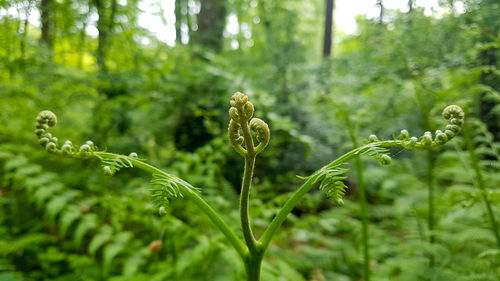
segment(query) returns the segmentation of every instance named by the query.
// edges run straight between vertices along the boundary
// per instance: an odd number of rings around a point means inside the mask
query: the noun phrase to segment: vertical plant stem
[[[240,123],[245,143],[246,150],[247,152],[245,156],[245,165],[243,178],[241,191],[240,196],[240,216],[242,228],[243,233],[245,241],[251,253],[255,252],[257,244],[252,231],[249,213],[249,200],[251,185],[256,157],[254,144],[247,121]],[[240,116],[245,116],[245,113],[240,109],[238,109]]]
[[[429,243],[433,244],[435,240],[433,231],[435,226],[434,211],[434,187],[433,180],[434,182],[433,175],[434,175],[433,171],[434,167],[433,156],[433,152],[429,149],[427,152],[427,174],[428,196],[428,223],[429,239]],[[429,262],[431,267],[435,266],[434,265],[434,257],[431,253]]]
[[[433,177],[434,161],[433,151],[429,150],[427,151],[426,160],[427,162],[426,177],[428,192],[428,205],[427,222],[429,237],[429,243],[432,244],[434,243],[434,235],[433,231],[435,227],[434,204],[434,181]],[[416,98],[417,102],[420,112],[422,120],[422,126],[425,130],[429,130],[429,107],[424,103],[425,99],[419,90],[416,90]],[[430,267],[434,267],[434,256],[430,253],[429,262]],[[421,88],[424,86],[420,84]]]
[[[255,156],[251,157],[248,154],[245,158],[245,166],[240,197],[240,216],[242,228],[243,233],[245,241],[250,251],[251,252],[255,251],[256,245],[256,241],[252,232],[249,214],[249,200],[251,184],[253,173],[255,161]]]
[[[369,246],[368,229],[369,225],[368,220],[368,205],[367,201],[366,190],[364,182],[363,169],[361,160],[359,156],[355,158],[355,162],[357,174],[358,182],[358,187],[360,194],[361,211],[362,225],[362,239],[363,253],[363,257],[364,265],[363,263],[364,281],[370,281],[370,263]]]
[[[260,278],[261,266],[264,252],[263,249],[256,249],[256,251],[250,253],[248,257],[245,261],[245,268],[247,275],[247,281],[260,281]]]
[[[361,160],[358,155],[355,159],[355,165],[356,169],[357,177],[358,188],[360,196],[361,213],[362,225],[362,237],[363,259],[363,273],[365,281],[370,281],[370,257],[369,253],[368,222],[368,206],[365,186],[364,181],[363,168]],[[349,116],[346,114],[345,116],[346,124],[348,128],[351,140],[355,148],[359,146],[355,130],[352,125]]]
[[[486,186],[479,166],[478,160],[472,141],[470,137],[469,130],[470,126],[466,125],[463,130],[464,140],[466,145],[469,152],[470,160],[472,167],[475,173],[476,184],[480,190],[481,196],[485,205],[490,223],[492,231],[496,239],[497,242],[497,246],[500,250],[500,236],[496,219],[491,206],[491,203],[488,198]]]

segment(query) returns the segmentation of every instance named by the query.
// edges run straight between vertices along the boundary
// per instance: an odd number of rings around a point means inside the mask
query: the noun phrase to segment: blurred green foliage
[[[222,38],[224,47],[220,52],[192,42],[169,47],[137,24],[138,1],[120,1],[107,45],[106,71],[100,68],[96,58],[98,39],[85,33],[97,11],[86,1],[52,1],[54,48],[50,57],[39,44],[40,28],[25,21],[25,16],[38,10],[41,1],[0,1],[0,280],[244,280],[244,273],[237,256],[207,219],[188,201],[174,201],[168,215],[160,218],[148,199],[148,178],[138,171],[124,171],[112,179],[96,172],[96,161],[76,161],[49,155],[40,149],[32,132],[34,118],[40,110],[51,109],[65,124],[54,129],[58,135],[82,142],[92,138],[98,146],[122,153],[137,152],[141,157],[202,188],[205,197],[234,229],[239,229],[237,205],[243,163],[226,140],[228,97],[237,90],[247,93],[258,108],[258,117],[268,121],[271,132],[270,146],[258,158],[251,204],[253,220],[258,237],[300,181],[295,175],[306,175],[353,147],[342,114],[348,114],[360,140],[373,133],[388,139],[401,127],[417,135],[441,122],[439,114],[446,104],[456,103],[464,108],[487,191],[478,190],[466,146],[460,137],[434,153],[435,227],[430,234],[427,223],[426,152],[391,151],[395,161],[388,169],[368,160],[364,164],[369,213],[372,280],[500,280],[500,251],[491,230],[481,196],[486,191],[496,217],[500,218],[500,4],[495,0],[464,1],[465,13],[455,11],[451,0],[440,4],[445,13],[441,17],[426,16],[420,7],[408,12],[386,11],[383,22],[358,17],[359,32],[354,35],[338,34],[332,58],[320,58],[322,19],[323,1],[224,1],[227,12],[236,14],[240,24],[251,26],[251,36],[237,35]],[[336,207],[316,189],[296,208],[275,240],[264,263],[262,280],[362,280],[361,217],[354,173],[346,182],[349,187],[344,207]],[[157,239],[163,241],[160,251],[150,251],[149,244]],[[231,49],[231,40],[238,40],[239,49]],[[431,233],[436,241],[428,243]]]

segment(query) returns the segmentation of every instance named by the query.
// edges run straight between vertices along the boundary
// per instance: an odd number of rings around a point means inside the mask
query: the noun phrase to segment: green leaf
[[[93,214],[85,214],[81,220],[79,221],[78,225],[75,230],[74,235],[74,241],[76,246],[79,247],[82,245],[83,239],[88,232],[92,230],[97,228],[97,222],[98,220],[97,215]]]
[[[52,196],[53,196],[63,189],[63,185],[60,183],[51,183],[51,184],[40,188],[36,190],[32,198],[35,200],[36,205],[40,208],[44,203],[47,200]]]
[[[59,221],[59,225],[60,235],[63,237],[65,237],[68,230],[72,224],[80,218],[82,214],[79,208],[75,206],[76,207],[70,208],[68,208],[62,215]]]
[[[100,248],[111,239],[113,231],[110,225],[103,225],[100,230],[98,234],[94,236],[90,243],[88,248],[88,252],[89,254],[94,256],[99,249]]]
[[[68,191],[64,193],[53,198],[46,206],[46,210],[45,214],[48,220],[54,223],[57,216],[64,208],[68,203],[71,200],[76,196],[76,192],[74,191]]]

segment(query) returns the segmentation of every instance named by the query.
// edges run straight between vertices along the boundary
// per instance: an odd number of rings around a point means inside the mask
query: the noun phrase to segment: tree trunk
[[[223,32],[225,25],[226,9],[224,0],[201,0],[201,8],[200,13],[198,16],[198,30],[193,36],[193,40],[197,43],[212,49],[217,52],[221,50],[223,46]]]
[[[105,0],[93,0],[95,6],[97,10],[99,19],[97,23],[98,35],[97,61],[101,73],[102,72],[107,72],[106,60],[107,54],[107,50],[110,44],[109,39],[112,34],[114,26],[115,18],[117,10],[117,0],[111,0],[111,7],[109,17],[107,17],[106,9]]]
[[[377,0],[377,4],[375,5],[379,6],[380,10],[379,14],[378,23],[381,24],[383,23],[383,16],[384,10],[383,1],[381,0]]]
[[[326,7],[325,14],[325,19],[323,47],[323,57],[327,58],[331,55],[332,37],[333,33],[332,32],[334,4],[334,0],[325,0]]]
[[[41,0],[40,8],[41,26],[41,33],[40,44],[42,48],[48,52],[49,57],[52,57],[53,53],[53,44],[54,46],[53,39],[54,41],[52,28],[53,26],[53,17],[52,12],[53,0]]]
[[[182,11],[183,0],[176,0],[175,3],[175,8],[174,12],[176,21],[175,20],[176,39],[176,43],[181,44],[182,44],[181,26],[183,19],[182,14],[181,10]]]

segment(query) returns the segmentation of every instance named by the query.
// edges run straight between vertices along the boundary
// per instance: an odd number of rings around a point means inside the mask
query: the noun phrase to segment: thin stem
[[[256,252],[256,245],[257,241],[255,239],[252,231],[249,213],[249,199],[253,175],[256,156],[255,149],[249,126],[246,120],[240,123],[245,143],[245,147],[247,152],[245,155],[245,165],[240,196],[240,216],[243,235],[246,243],[251,253]],[[245,116],[245,113],[240,109],[238,109],[240,116]]]
[[[367,209],[368,211],[368,205],[367,201],[366,190],[364,182],[363,169],[361,160],[359,156],[355,158],[355,163],[357,174],[358,182],[358,186],[360,194],[361,209],[362,225],[362,234],[363,256],[364,263],[363,266],[364,276],[364,280],[369,281],[370,279],[370,270],[369,265],[370,261],[369,248],[369,244],[368,229],[369,227]]]
[[[192,190],[186,189],[183,194],[195,203],[209,218],[219,229],[225,236],[238,253],[243,260],[247,256],[248,250],[246,246],[243,243],[216,212],[216,211],[212,209],[208,203],[201,198],[199,194]],[[103,152],[94,152],[94,156],[100,156],[104,158],[114,158],[118,156],[127,158],[132,164],[136,167],[152,174],[157,173],[162,174],[168,176],[165,172],[155,167],[135,158],[111,153]]]
[[[243,178],[241,191],[240,196],[240,216],[243,233],[244,238],[250,252],[254,252],[256,247],[256,241],[253,234],[250,221],[249,212],[249,200],[251,184],[253,173],[255,161],[255,157],[251,157],[247,156],[245,159],[245,168]]]
[[[434,184],[433,173],[434,165],[433,156],[433,152],[429,150],[427,153],[427,174],[428,196],[428,221],[429,239],[429,243],[432,244],[434,243],[435,239],[433,231],[435,226],[434,211]],[[433,254],[431,252],[429,261],[430,267],[433,267],[435,262]]]
[[[487,211],[492,230],[497,242],[497,246],[500,250],[500,236],[498,228],[498,225],[489,200],[487,195],[487,191],[485,183],[479,166],[478,159],[473,146],[472,141],[469,134],[469,130],[470,126],[465,126],[464,131],[463,129],[464,140],[466,144],[467,148],[469,152],[471,165],[475,172],[476,183],[481,192],[480,192]]]
[[[278,229],[295,206],[302,198],[319,180],[322,172],[330,166],[337,166],[342,164],[349,160],[358,156],[360,152],[367,148],[374,146],[378,146],[387,148],[391,147],[402,146],[403,142],[399,140],[389,140],[387,141],[381,141],[368,144],[352,150],[341,156],[332,162],[326,165],[311,175],[306,181],[292,196],[280,210],[263,234],[260,240],[264,249],[267,249],[272,238]],[[424,148],[424,146],[417,146],[414,148]]]
[[[370,264],[369,246],[368,227],[369,229],[368,216],[368,206],[366,192],[366,188],[364,183],[363,168],[361,160],[358,155],[355,159],[355,164],[357,176],[357,185],[359,190],[360,198],[361,211],[362,225],[362,236],[363,258],[363,263],[364,281],[370,281],[370,269],[369,262]],[[346,114],[345,116],[347,128],[348,128],[350,137],[353,144],[355,148],[359,146],[355,130],[352,125],[349,116]]]

